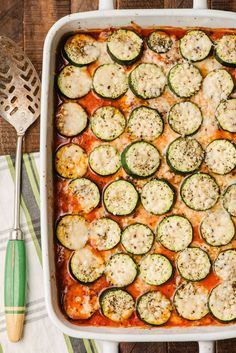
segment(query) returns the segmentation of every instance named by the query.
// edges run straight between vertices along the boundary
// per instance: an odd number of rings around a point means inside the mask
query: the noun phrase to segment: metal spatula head
[[[37,73],[33,65],[29,59],[24,53],[13,41],[6,37],[0,35],[0,115],[12,125],[14,126],[18,134],[24,134],[28,127],[39,117],[40,87],[40,81]]]

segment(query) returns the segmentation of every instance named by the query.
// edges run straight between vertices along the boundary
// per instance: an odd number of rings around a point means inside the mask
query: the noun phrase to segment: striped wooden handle
[[[11,342],[16,342],[20,340],[22,336],[25,312],[26,283],[26,256],[25,245],[24,240],[9,240],[7,246],[5,265],[5,291],[4,295],[5,305],[5,310],[6,322],[8,337]]]

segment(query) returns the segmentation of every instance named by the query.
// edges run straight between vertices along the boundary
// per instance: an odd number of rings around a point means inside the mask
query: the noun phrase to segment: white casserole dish
[[[236,324],[227,326],[167,328],[154,328],[150,330],[133,328],[116,328],[76,326],[67,321],[63,315],[58,304],[55,271],[53,237],[53,148],[53,126],[54,92],[55,62],[56,49],[61,38],[64,34],[79,29],[104,28],[108,26],[126,26],[132,21],[143,27],[155,25],[166,26],[178,26],[182,27],[189,26],[235,28],[236,13],[212,10],[206,8],[207,0],[194,0],[194,9],[186,9],[112,10],[112,0],[100,0],[100,11],[78,13],[66,16],[55,23],[49,31],[45,41],[43,58],[41,113],[41,141],[40,145],[41,159],[40,180],[41,204],[41,228],[45,294],[48,313],[55,325],[66,334],[79,338],[91,338],[108,342],[103,342],[103,353],[114,353],[118,351],[118,341],[128,342],[175,341],[199,341],[200,353],[213,352],[213,340],[231,338],[236,336]]]

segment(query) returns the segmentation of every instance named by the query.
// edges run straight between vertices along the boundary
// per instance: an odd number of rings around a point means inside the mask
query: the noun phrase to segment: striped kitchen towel
[[[40,237],[39,186],[39,153],[33,153],[23,155],[22,176],[21,220],[21,226],[24,233],[27,250],[28,266],[28,282],[27,305],[24,333],[23,339],[17,344],[8,342],[4,317],[3,287],[4,279],[4,266],[6,245],[12,225],[13,219],[14,179],[15,170],[14,165],[14,159],[9,156],[4,156],[0,157],[0,250],[1,254],[0,259],[0,286],[1,290],[0,303],[0,353],[98,353],[95,344],[93,340],[82,340],[69,337],[60,332],[53,324],[47,315],[44,298],[41,249],[40,242]]]

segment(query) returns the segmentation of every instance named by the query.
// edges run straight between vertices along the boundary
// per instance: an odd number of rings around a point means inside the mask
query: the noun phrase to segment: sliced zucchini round
[[[84,217],[74,214],[72,215],[66,215],[61,218],[57,225],[56,234],[58,239],[62,245],[71,250],[78,250],[84,247],[88,239],[88,223],[85,219]]]
[[[126,65],[130,65],[138,59],[142,53],[143,41],[141,37],[132,30],[124,29],[118,29],[113,32],[109,37],[107,41],[107,50],[109,54],[113,60],[120,64]]]
[[[177,262],[176,262],[178,270],[181,276],[185,279],[191,281],[199,281],[207,277],[207,276],[210,272],[211,268],[211,262],[209,256],[205,251],[200,248],[196,247],[191,247],[193,248],[188,248],[184,250],[178,255]]]
[[[219,41],[217,43],[215,52],[215,56],[218,61],[225,66],[234,67],[236,67],[236,35],[232,34],[228,34],[221,37]]]
[[[98,44],[95,39],[91,36],[87,34],[78,33],[68,38],[64,46],[64,53],[67,59],[73,64],[79,66],[87,65],[95,61],[96,61],[100,54],[100,50]]]
[[[175,293],[173,302],[177,312],[182,317],[188,320],[199,320],[208,314],[208,292],[206,288],[196,283],[192,282],[188,282],[180,286]]]
[[[234,237],[235,233],[235,227],[233,222],[231,218],[228,213],[222,210],[218,210],[208,214],[204,217],[200,226],[200,231],[203,238],[209,245],[214,246],[222,246],[227,244],[231,242]]]
[[[220,252],[217,258],[214,263],[214,269],[216,274],[223,280],[235,280],[236,278],[236,249],[227,249],[227,250]]]
[[[96,292],[92,289],[87,286],[79,286],[76,284],[68,289],[65,294],[63,298],[63,307],[66,313],[71,319],[76,320],[85,320],[91,317],[99,307]]]
[[[183,216],[177,215],[171,215],[162,219],[158,226],[157,231],[157,240],[166,248],[172,251],[177,252],[183,250],[188,247],[191,243],[193,238],[193,228],[189,220]]]
[[[229,322],[236,319],[236,282],[232,281],[226,281],[213,288],[213,289],[210,294],[209,299],[209,309],[213,316],[220,321],[225,322]]]
[[[150,141],[154,140],[160,136],[163,132],[164,128],[164,124],[159,112],[155,109],[149,107],[143,106],[139,106],[132,111],[129,118],[128,123],[128,130],[131,135],[135,137],[140,139],[144,139]]]
[[[157,110],[149,107],[146,107],[142,105],[142,106],[136,108],[131,112],[128,123],[128,130],[131,135],[137,138],[142,139],[149,141],[153,141],[161,135],[164,129],[164,124],[162,119],[160,115]]]
[[[145,282],[150,285],[161,285],[168,281],[171,277],[173,272],[173,268],[171,263],[167,257],[161,254],[154,253],[146,256],[142,259],[140,266],[140,278]]]
[[[100,251],[109,250],[115,247],[120,241],[121,234],[121,230],[118,224],[118,223],[111,219],[107,218],[102,218],[94,220],[90,225],[89,230],[89,238],[91,243],[96,249]]]
[[[104,106],[97,109],[93,114],[90,120],[91,127],[92,131],[96,137],[104,141],[111,141],[117,138],[124,132],[126,125],[126,120],[124,116],[121,111],[114,107],[110,106]]]
[[[87,126],[88,120],[88,116],[86,112],[83,108],[82,106],[75,102],[66,102],[62,104],[61,104],[58,109],[56,114],[56,118],[55,122],[57,130],[61,135],[68,137],[72,137],[77,135],[81,133]]]
[[[130,285],[135,279],[137,275],[137,266],[133,259],[127,254],[123,253],[117,253],[110,257],[110,258],[107,264],[106,265],[105,273],[107,281],[112,285],[118,287],[124,287]]]
[[[201,61],[207,58],[210,53],[212,46],[212,42],[208,36],[207,34],[200,30],[191,30],[180,39],[180,51],[182,56],[186,59],[194,62]]]
[[[178,64],[171,68],[171,69],[168,74],[168,84],[170,89],[173,93],[179,97],[187,98],[190,97],[199,91],[202,81],[202,76],[198,68],[195,66],[187,62],[182,64]]]
[[[150,325],[158,326],[166,323],[170,318],[172,310],[172,305],[170,300],[163,294],[159,291],[151,291],[144,294],[138,298],[136,308],[138,317],[144,322]]]
[[[205,161],[210,171],[214,173],[224,175],[230,173],[236,166],[236,148],[235,144],[231,141],[226,139],[216,139],[211,142],[206,148],[206,152]]]
[[[79,178],[70,182],[68,189],[77,199],[82,211],[86,213],[90,213],[93,209],[97,207],[100,201],[100,192],[96,184],[88,179],[86,178]]]
[[[223,196],[223,206],[232,216],[236,216],[236,184],[229,185],[225,192]]]
[[[68,98],[73,99],[80,98],[86,95],[90,91],[91,87],[91,81],[92,81],[89,73],[86,67],[78,67],[71,65],[66,65],[60,72],[57,79],[57,84],[59,89],[62,94]]]
[[[172,207],[175,201],[176,197],[175,191],[173,187],[167,180],[163,179],[155,179],[146,183],[143,188],[141,194],[141,200],[142,204],[146,211],[150,212],[150,213],[158,215],[163,214],[169,211]]]
[[[173,131],[181,135],[186,136],[195,134],[198,131],[201,126],[203,120],[201,110],[195,103],[188,101],[185,102],[179,102],[173,105],[170,110],[168,114],[168,122]]]
[[[97,68],[93,76],[93,89],[95,93],[104,98],[113,99],[117,99],[124,95],[128,88],[128,82],[126,74],[122,67],[115,64],[103,64]]]
[[[106,188],[103,195],[103,199],[104,205],[107,211],[113,215],[122,216],[131,214],[135,209],[137,205],[139,198],[138,193],[133,184],[125,180],[117,180],[110,183]]]
[[[159,54],[165,53],[170,50],[173,44],[173,42],[170,36],[165,32],[160,30],[152,32],[148,37],[147,42],[148,47],[153,51]]]
[[[204,211],[213,207],[216,203],[219,197],[220,190],[218,185],[213,177],[208,174],[204,173],[195,173],[185,178],[181,186],[180,192],[183,202],[190,208],[197,211]]]
[[[139,223],[135,223],[126,227],[121,236],[121,242],[127,252],[131,253],[135,255],[142,255],[148,252],[151,248],[153,244],[154,240],[154,235],[151,229],[147,226],[143,224]]]
[[[232,133],[236,133],[236,99],[234,98],[233,98],[228,100],[221,102],[217,108],[215,115],[218,122],[222,130],[223,129],[224,130]]]
[[[83,248],[74,252],[71,258],[70,263],[70,269],[73,276],[80,282],[86,284],[92,283],[102,276],[105,269],[105,265],[102,258],[93,252],[92,249],[87,246]]]
[[[153,63],[141,63],[134,68],[131,72],[129,76],[129,84],[130,88],[134,94],[140,98],[145,99],[149,99],[159,97],[163,93],[166,83],[166,78],[161,68],[157,65]]]
[[[159,151],[157,150],[155,146],[147,142],[143,141],[137,141],[128,145],[124,150],[121,155],[121,162],[123,167],[127,174],[133,177],[142,178],[146,178],[151,176],[155,174],[160,165],[160,161],[161,159]]]
[[[114,174],[118,171],[121,166],[120,155],[119,153],[113,146],[109,145],[101,145],[97,147],[90,153],[89,158],[89,164],[91,169],[97,174],[102,176],[106,176]]]
[[[212,71],[204,78],[203,85],[203,93],[205,97],[205,98],[210,99],[214,101],[219,102],[226,99],[232,92],[234,88],[234,83],[232,78],[229,72],[224,69],[219,69],[217,70]]]
[[[99,298],[102,314],[111,320],[117,322],[121,322],[128,319],[133,313],[135,308],[135,305],[133,297],[127,292],[121,289],[113,288],[109,288],[105,290],[104,290],[100,296]]]
[[[80,146],[76,144],[71,143],[62,146],[56,151],[55,162],[55,168],[57,173],[62,177],[72,179],[76,178],[81,177],[86,173],[87,169],[88,159],[86,154],[84,150]]]
[[[196,139],[192,139],[183,137],[179,137],[170,143],[167,150],[166,155],[167,162],[172,170],[177,173],[185,174],[186,173],[190,173],[195,171],[199,168],[203,161],[204,157],[204,152],[202,147]]]

